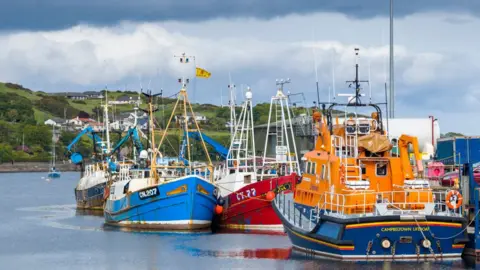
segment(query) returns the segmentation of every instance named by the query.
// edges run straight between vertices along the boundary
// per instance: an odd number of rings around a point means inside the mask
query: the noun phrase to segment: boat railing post
[[[362,193],[364,194],[364,208],[363,206],[364,210],[363,208],[364,212],[363,214],[366,215],[366,192]]]
[[[299,209],[300,214],[299,212],[299,227],[302,228],[302,216],[303,216],[301,211]]]
[[[309,232],[311,230],[312,218],[312,211],[310,211],[309,224]]]
[[[283,214],[285,214],[285,194],[283,194],[284,199],[283,206]]]
[[[291,214],[290,216],[291,212],[290,205],[291,205],[289,202],[288,207],[288,218],[290,222],[291,218]]]
[[[294,220],[294,225],[296,225],[296,217],[295,213],[296,215],[295,207],[293,207],[293,214],[294,218],[293,222]]]

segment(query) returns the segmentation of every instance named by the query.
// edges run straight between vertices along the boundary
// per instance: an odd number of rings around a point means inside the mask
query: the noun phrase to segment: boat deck
[[[304,208],[295,207],[293,196],[293,193],[282,193],[277,195],[276,199],[274,201],[280,213],[292,224],[302,229],[307,231],[311,231],[315,227],[316,223],[316,217],[316,213],[315,209],[308,210]]]

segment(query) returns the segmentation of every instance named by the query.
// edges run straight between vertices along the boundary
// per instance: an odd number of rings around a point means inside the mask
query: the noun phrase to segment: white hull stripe
[[[155,224],[164,225],[162,224],[169,225],[173,225],[194,224],[198,225],[203,224],[211,224],[211,221],[205,220],[176,220],[174,221],[121,221],[117,223],[122,224]]]
[[[447,258],[452,260],[461,259],[462,253],[455,253],[441,254],[443,255],[437,254],[434,255],[430,254],[425,254],[418,256],[416,254],[408,255],[394,255],[396,256],[387,255],[343,255],[325,252],[308,249],[303,248],[296,245],[293,245],[294,248],[305,252],[311,254],[313,253],[317,255],[328,257],[332,257],[341,260],[350,260],[354,261],[359,260],[415,260],[418,258],[426,259],[425,258],[433,259],[438,258],[446,259]]]
[[[243,225],[235,224],[228,224],[224,225],[219,225],[223,228],[236,229],[256,230],[276,231],[279,231],[284,232],[284,229],[283,225],[279,224],[281,225],[274,224],[276,225],[251,225],[247,224]]]

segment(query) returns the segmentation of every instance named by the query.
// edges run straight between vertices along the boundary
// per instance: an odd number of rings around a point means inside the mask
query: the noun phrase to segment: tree
[[[17,122],[18,120],[18,113],[16,109],[10,109],[9,111],[8,109],[7,116],[7,120],[11,122]]]
[[[0,163],[4,162],[8,162],[12,160],[13,159],[12,152],[12,148],[10,145],[3,143],[1,143],[0,146]]]
[[[464,135],[460,133],[454,132],[448,132],[444,134],[441,134],[440,137],[442,138],[457,137],[463,137]]]

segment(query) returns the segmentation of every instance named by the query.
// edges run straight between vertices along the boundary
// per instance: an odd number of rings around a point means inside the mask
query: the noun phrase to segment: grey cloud
[[[136,1],[120,0],[85,0],[81,1],[73,0],[18,0],[14,1],[6,0],[1,0],[0,19],[0,30],[10,30],[27,29],[38,30],[67,28],[80,23],[88,23],[96,25],[112,25],[124,20],[141,22],[146,21],[201,21],[218,18],[252,17],[263,19],[268,19],[291,14],[306,14],[316,12],[331,12],[342,13],[349,17],[358,19],[389,15],[389,0],[364,0],[360,1],[344,0],[308,0],[302,1],[280,0],[248,0],[244,1],[226,0],[206,0],[202,1],[186,0],[140,0]],[[395,14],[400,17],[420,12],[433,11],[463,12],[472,14],[476,16],[480,14],[480,2],[473,0],[395,0]]]

